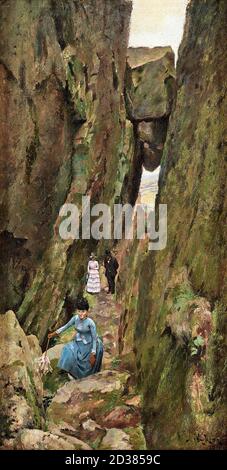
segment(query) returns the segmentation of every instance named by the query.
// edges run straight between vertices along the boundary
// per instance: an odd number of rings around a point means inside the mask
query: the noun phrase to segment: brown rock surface
[[[27,427],[42,427],[44,414],[42,403],[42,396],[43,390],[41,378],[37,370],[36,360],[41,354],[41,350],[38,344],[38,340],[33,336],[27,337],[20,326],[13,311],[9,311],[0,316],[0,387],[1,409],[0,413],[1,427],[1,440],[7,439],[16,434],[20,430]]]
[[[134,150],[132,124],[126,121],[125,106],[123,97],[127,47],[131,6],[131,2],[124,0],[88,0],[84,2],[68,0],[66,9],[62,2],[17,1],[15,10],[9,0],[0,6],[4,22],[0,39],[2,43],[1,58],[2,87],[0,91],[3,112],[0,127],[2,147],[0,158],[2,171],[2,181],[0,198],[2,219],[0,229],[2,276],[0,283],[2,291],[2,308],[20,307],[18,316],[26,331],[34,332],[43,342],[48,328],[56,324],[60,314],[62,319],[67,319],[65,304],[67,295],[76,295],[84,284],[83,278],[92,243],[78,242],[80,249],[70,240],[66,242],[61,240],[58,234],[59,221],[58,212],[63,202],[76,203],[80,208],[82,194],[90,195],[93,202],[113,203],[121,195],[122,187]]]
[[[225,1],[191,0],[188,6],[183,40],[180,47],[177,71],[177,100],[171,117],[163,155],[158,202],[168,206],[168,239],[166,249],[155,252],[150,252],[135,239],[121,273],[121,287],[125,301],[120,326],[121,350],[134,354],[138,377],[143,393],[143,412],[146,438],[149,448],[200,449],[221,449],[226,447],[226,383],[224,379],[226,364],[226,328],[225,324],[227,296],[226,271],[227,238],[224,228],[227,204],[226,193],[226,91],[225,84],[227,63],[225,54],[227,5]]]
[[[77,438],[59,433],[60,434],[54,434],[36,429],[24,429],[13,443],[16,450],[91,450],[91,448],[84,442]]]

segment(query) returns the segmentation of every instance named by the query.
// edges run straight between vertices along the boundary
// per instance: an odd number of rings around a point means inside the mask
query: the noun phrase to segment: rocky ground
[[[43,404],[42,417],[36,429],[35,419],[18,423],[8,430],[8,434],[2,435],[2,448],[27,449],[67,449],[71,450],[80,449],[86,450],[93,449],[115,449],[119,450],[140,449],[146,448],[141,422],[141,398],[136,389],[133,376],[129,362],[119,356],[117,340],[121,307],[115,300],[114,296],[108,295],[104,289],[98,296],[89,296],[90,314],[97,324],[98,332],[103,340],[105,350],[104,354],[102,372],[81,380],[73,380],[65,373],[57,368],[57,362],[64,344],[72,338],[75,333],[72,329],[67,330],[47,352],[53,371],[48,373],[44,378],[43,389]],[[29,345],[33,337],[26,337],[18,324],[19,333],[26,339],[30,338]],[[12,311],[10,315],[11,321],[18,323]],[[17,414],[17,404],[14,399],[14,418]],[[19,385],[14,387],[15,396],[17,394]],[[40,350],[36,349],[36,357],[40,355]],[[37,369],[36,363],[33,357],[33,366]],[[21,375],[19,366],[17,377]],[[29,367],[33,368],[30,360]],[[25,399],[26,404],[26,393],[24,393]]]
[[[118,354],[118,330],[121,307],[114,298],[103,290],[98,296],[88,296],[91,306],[91,316],[97,324],[98,332],[103,339],[105,351],[103,361],[103,367],[100,373],[81,380],[71,380],[56,369],[56,364],[63,346],[74,334],[73,330],[61,335],[60,342],[47,351],[54,371],[45,378],[44,391],[46,396],[47,410],[46,409],[48,431],[65,439],[69,436],[78,440],[74,445],[88,446],[94,449],[145,449],[145,442],[142,430],[140,410],[141,399],[134,386],[133,375],[127,370],[127,366]],[[30,438],[27,443],[29,448]],[[26,434],[22,437],[26,440]]]

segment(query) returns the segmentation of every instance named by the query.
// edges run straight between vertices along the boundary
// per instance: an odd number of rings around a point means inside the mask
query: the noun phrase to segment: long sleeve
[[[96,354],[96,346],[97,336],[95,323],[92,320],[90,323],[90,328],[92,339],[92,350],[91,352],[95,354]]]
[[[68,323],[56,330],[56,333],[59,334],[60,334],[75,324],[75,320],[76,318],[77,317],[73,316]]]

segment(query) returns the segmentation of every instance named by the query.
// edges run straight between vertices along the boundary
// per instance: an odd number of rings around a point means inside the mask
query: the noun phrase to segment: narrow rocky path
[[[103,369],[110,367],[112,363],[116,363],[118,355],[118,332],[119,322],[121,310],[121,305],[114,300],[114,296],[107,294],[103,289],[95,299],[93,308],[91,310],[91,316],[95,322],[97,326],[98,333],[102,337],[104,346]]]
[[[54,371],[46,377],[44,385],[46,398],[46,428],[48,432],[64,440],[69,439],[69,444],[76,448],[107,449],[145,449],[145,442],[142,430],[140,410],[140,396],[134,387],[132,378],[129,372],[122,367],[118,352],[118,329],[121,309],[121,305],[116,302],[114,296],[107,294],[103,288],[98,296],[87,295],[90,305],[90,315],[96,322],[98,333],[103,338],[104,350],[103,366],[101,372],[81,380],[70,380],[68,376],[57,369],[56,365],[63,345],[73,337],[74,332],[69,330],[62,335],[58,344],[48,350],[48,354]]]

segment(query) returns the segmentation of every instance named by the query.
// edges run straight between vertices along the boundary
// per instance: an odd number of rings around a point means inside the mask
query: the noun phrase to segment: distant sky
[[[185,18],[186,6],[189,0],[133,0],[133,9],[131,21],[130,46],[146,46],[150,47],[171,45],[176,55],[182,37]]]

